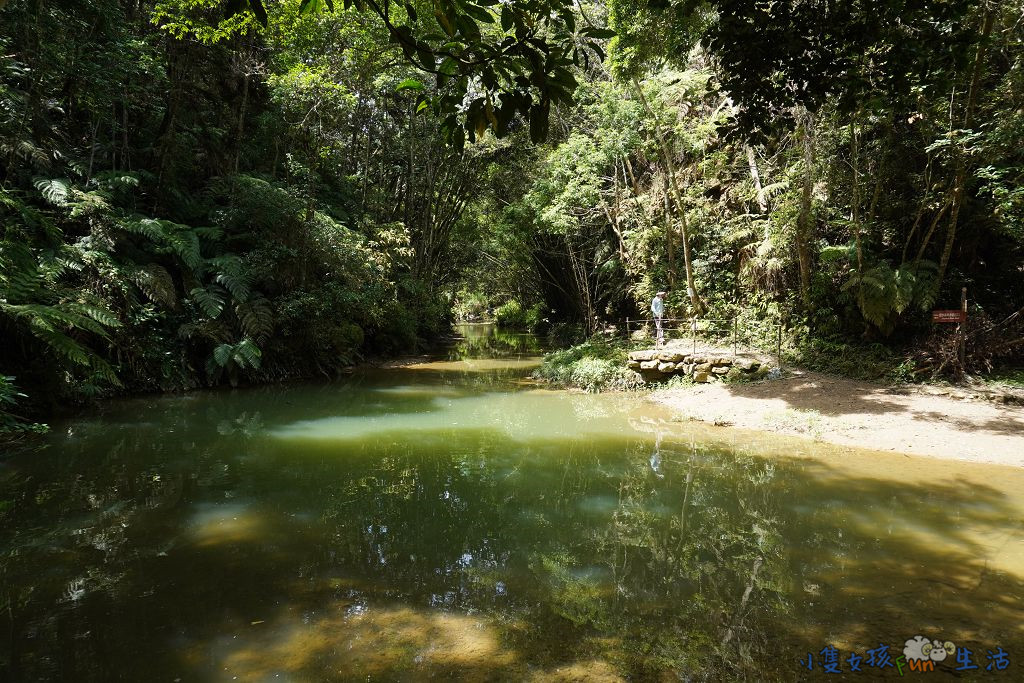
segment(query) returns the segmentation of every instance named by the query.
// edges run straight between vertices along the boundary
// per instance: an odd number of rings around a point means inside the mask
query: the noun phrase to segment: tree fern
[[[937,276],[937,266],[933,262],[923,261],[904,264],[895,270],[884,260],[860,274],[854,273],[842,286],[842,291],[857,289],[856,301],[863,318],[886,335],[891,333],[899,316],[915,306],[920,310],[928,310],[934,303],[932,294],[934,281]]]

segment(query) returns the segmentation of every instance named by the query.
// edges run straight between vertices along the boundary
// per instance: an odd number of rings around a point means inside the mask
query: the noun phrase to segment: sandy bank
[[[896,388],[804,371],[781,379],[754,384],[710,384],[653,392],[651,399],[672,409],[682,417],[716,424],[802,436],[833,444],[958,460],[1024,467],[1024,407],[1003,405],[970,398],[967,393],[925,387]]]

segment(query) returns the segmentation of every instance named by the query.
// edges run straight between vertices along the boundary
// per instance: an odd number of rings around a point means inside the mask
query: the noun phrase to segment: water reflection
[[[497,358],[505,359],[539,356],[544,349],[539,338],[533,335],[502,330],[492,323],[458,324],[455,329],[459,336],[451,347],[448,356],[449,360],[473,360]]]
[[[714,446],[630,397],[584,396],[473,382],[471,373],[394,370],[365,373],[342,385],[307,385],[129,402],[96,419],[67,423],[44,450],[5,461],[0,534],[0,664],[4,680],[285,680],[458,678],[468,680],[791,680],[799,676],[797,658],[830,642],[845,651],[901,641],[918,633],[1009,652],[1024,657],[1021,472],[929,462],[929,479],[918,477],[922,461],[862,456],[766,457],[755,448]]]

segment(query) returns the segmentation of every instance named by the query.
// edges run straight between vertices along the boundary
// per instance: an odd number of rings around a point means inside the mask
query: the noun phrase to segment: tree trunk
[[[956,235],[958,218],[963,201],[967,176],[967,159],[962,151],[959,156],[954,184],[951,213],[945,243],[940,257],[938,275],[935,286],[937,290],[941,285],[947,269]],[[987,5],[984,11],[982,34],[976,53],[963,121],[963,129],[970,129],[973,123],[973,114],[982,75],[987,44],[994,25],[995,13]]]
[[[930,195],[931,185],[931,174],[930,172],[932,160],[929,153],[924,175],[924,195],[914,222],[907,236],[901,255],[901,263],[905,263],[907,255],[912,239],[916,232],[924,215]]]
[[[927,232],[924,237],[917,253],[916,260],[919,261],[923,258],[924,253],[929,245],[936,228],[939,222],[949,208],[950,208],[951,202],[947,201],[933,219]]]
[[[810,113],[804,112],[802,128],[802,138],[804,170],[804,180],[797,226],[796,241],[800,273],[800,283],[801,299],[805,310],[810,311],[811,307],[810,288],[811,257],[809,247],[813,232],[812,217],[813,168],[814,164],[813,142],[811,130],[813,123]]]
[[[671,151],[662,133],[660,125],[643,92],[638,80],[634,78],[633,83],[639,98],[652,123],[655,136],[665,164],[673,199],[680,217],[688,295],[693,311],[698,315],[705,312],[706,306],[697,292],[692,270],[689,235],[685,206],[677,181],[675,165],[673,160]]]
[[[675,287],[677,278],[677,271],[675,254],[674,249],[674,235],[669,196],[670,191],[668,179],[666,174],[665,182],[664,205],[664,219],[667,250],[667,256],[669,271],[669,285],[670,289]]]
[[[248,101],[250,76],[247,72],[244,76],[242,98],[238,118],[236,134],[236,151],[234,163],[234,173],[238,175],[244,130],[244,125]]]

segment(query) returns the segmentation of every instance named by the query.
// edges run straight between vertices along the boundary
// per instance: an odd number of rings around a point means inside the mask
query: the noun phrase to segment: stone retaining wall
[[[724,356],[688,353],[677,350],[655,350],[632,351],[628,357],[628,367],[640,373],[646,381],[658,381],[677,375],[690,377],[694,382],[703,383],[736,379],[744,376],[753,378],[767,373],[768,367],[758,359],[745,356]]]

